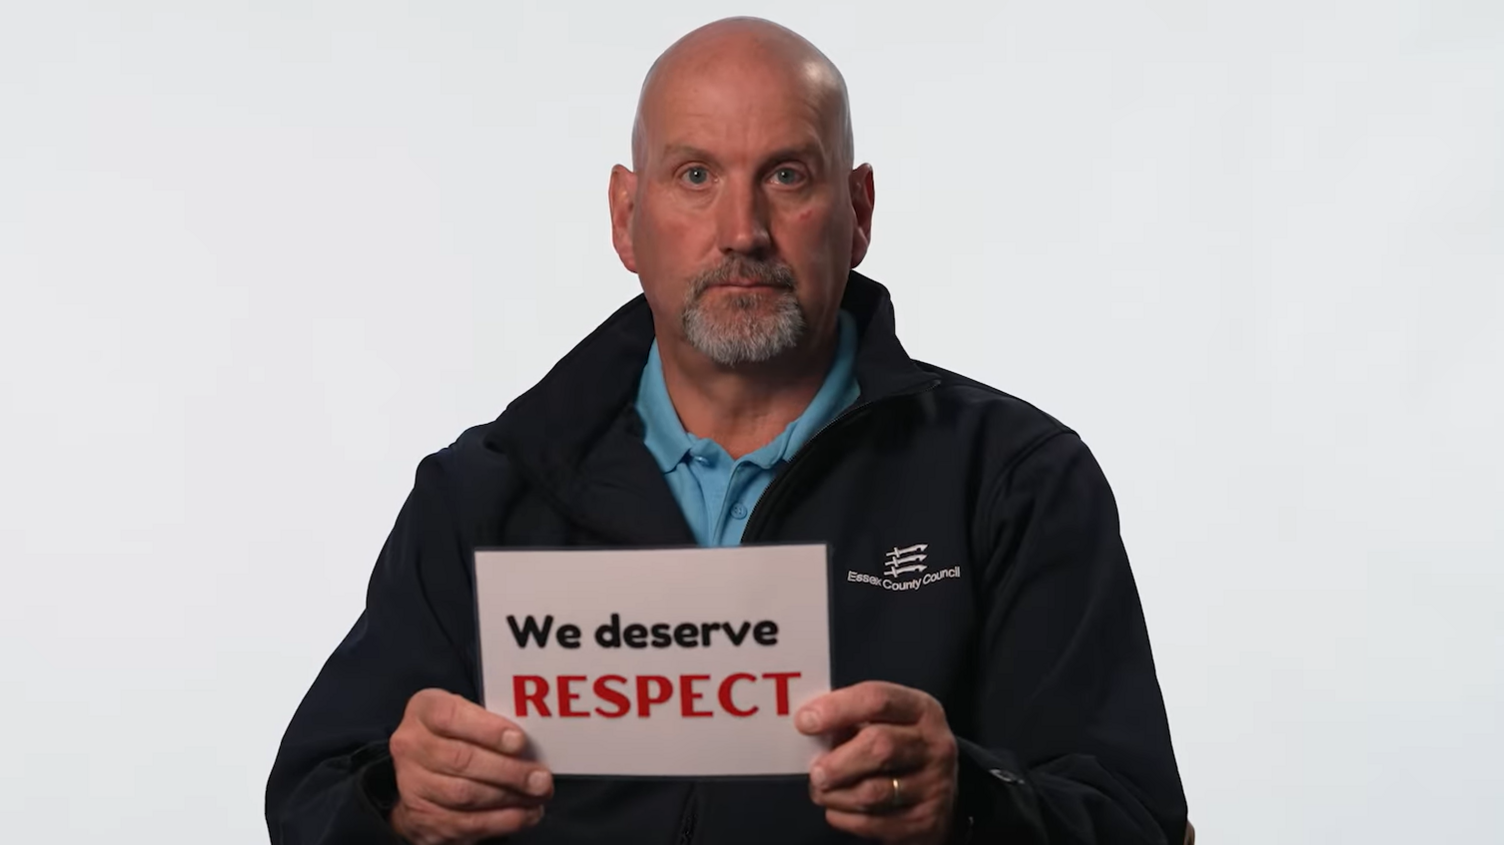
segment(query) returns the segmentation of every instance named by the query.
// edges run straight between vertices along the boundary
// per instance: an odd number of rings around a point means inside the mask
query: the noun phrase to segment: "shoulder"
[[[445,509],[460,516],[465,523],[473,520],[465,517],[494,512],[508,499],[517,484],[516,474],[507,456],[489,443],[488,438],[496,425],[495,421],[474,425],[465,429],[447,445],[424,456],[419,462],[415,471],[414,488],[418,494],[437,501]]]
[[[1054,415],[1025,399],[960,373],[918,360],[916,365],[940,381],[932,393],[933,413],[936,422],[964,439],[968,448],[979,451],[978,458],[994,470],[1008,469],[1049,444],[1050,450],[1084,448],[1077,431]]]
[[[952,457],[967,460],[979,474],[978,517],[982,525],[1043,520],[1051,524],[1083,525],[1090,524],[1116,529],[1116,504],[1112,488],[1095,454],[1073,427],[1024,399],[974,379],[918,361],[918,365],[941,380],[934,393],[935,417],[943,422],[941,434],[954,440],[962,453]]]

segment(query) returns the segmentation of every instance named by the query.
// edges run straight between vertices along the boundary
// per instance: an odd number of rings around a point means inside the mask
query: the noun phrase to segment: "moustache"
[[[792,291],[796,286],[796,279],[791,269],[782,263],[762,262],[731,261],[696,276],[691,281],[690,289],[692,297],[697,297],[710,287],[729,284],[732,279],[748,280],[756,284]]]

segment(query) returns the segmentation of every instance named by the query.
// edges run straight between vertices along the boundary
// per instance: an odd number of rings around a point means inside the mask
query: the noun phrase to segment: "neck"
[[[658,337],[665,384],[684,429],[697,437],[715,441],[735,459],[766,445],[804,412],[823,384],[835,352],[838,338],[836,322],[810,334],[800,346],[772,361],[733,367],[718,365],[678,338]]]

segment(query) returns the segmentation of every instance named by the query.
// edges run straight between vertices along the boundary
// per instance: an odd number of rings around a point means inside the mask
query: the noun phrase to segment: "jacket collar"
[[[676,536],[691,537],[666,485],[647,494],[633,479],[662,476],[641,439],[643,429],[633,405],[639,381],[654,337],[653,317],[644,297],[640,294],[621,307],[561,359],[535,386],[514,400],[488,430],[484,441],[489,448],[506,453],[529,479],[548,488],[557,501],[577,514],[590,513],[592,524],[621,539]],[[919,390],[937,381],[906,354],[895,332],[895,316],[889,292],[883,285],[852,271],[840,306],[855,317],[859,337],[855,368],[860,394],[854,407],[887,396]],[[654,497],[624,510],[617,496]],[[667,509],[673,517],[649,515]]]

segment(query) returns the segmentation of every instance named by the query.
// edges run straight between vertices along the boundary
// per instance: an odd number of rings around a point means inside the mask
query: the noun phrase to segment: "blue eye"
[[[696,166],[686,170],[682,177],[691,184],[696,185],[701,185],[706,183],[710,177],[707,168]]]
[[[802,175],[797,169],[789,167],[783,167],[775,170],[773,175],[776,181],[783,185],[795,185],[802,179]]]

